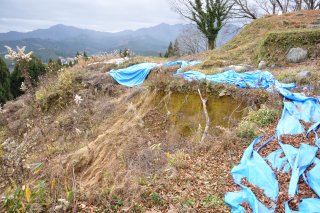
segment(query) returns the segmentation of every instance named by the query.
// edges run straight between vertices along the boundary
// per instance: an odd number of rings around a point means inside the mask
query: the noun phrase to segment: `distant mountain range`
[[[77,51],[81,52],[85,51],[89,54],[94,54],[102,52],[109,52],[118,49],[128,48],[141,55],[157,55],[161,52],[164,52],[170,41],[174,41],[184,26],[183,24],[171,25],[165,24],[161,24],[153,27],[140,29],[135,31],[130,30],[114,33],[102,32],[78,28],[59,24],[51,27],[48,29],[41,29],[25,33],[17,32],[0,33],[0,54],[6,51],[3,46],[6,45],[13,47],[17,46],[27,46],[27,51],[34,51],[35,55],[36,55],[45,61],[51,58],[74,56]]]
[[[50,58],[67,57],[74,56],[77,51],[81,52],[85,51],[89,54],[95,54],[103,52],[110,52],[116,49],[121,49],[128,48],[141,55],[157,55],[161,52],[165,52],[170,41],[174,41],[178,36],[181,31],[186,25],[180,24],[175,25],[161,24],[148,28],[144,28],[137,30],[128,30],[115,33],[103,32],[85,29],[80,29],[75,27],[59,24],[46,29],[40,29],[25,33],[12,31],[7,33],[0,33],[0,55],[5,54],[6,50],[3,45],[7,45],[12,47],[19,46],[27,46],[27,51],[33,51],[35,55],[39,57],[46,62]],[[229,37],[226,35],[221,35],[218,44],[223,44],[230,38],[230,32]],[[235,25],[230,25],[233,30]]]

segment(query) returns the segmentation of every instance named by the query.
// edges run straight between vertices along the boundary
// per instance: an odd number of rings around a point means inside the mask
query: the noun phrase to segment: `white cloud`
[[[91,29],[114,32],[129,29],[135,29],[152,26],[161,23],[165,23],[174,24],[184,22],[179,16],[170,10],[170,6],[167,0],[80,0],[57,0],[53,1],[49,0],[1,0],[0,15],[0,32],[4,32],[12,30],[23,31],[29,31],[34,29],[47,27],[56,24],[62,24]]]

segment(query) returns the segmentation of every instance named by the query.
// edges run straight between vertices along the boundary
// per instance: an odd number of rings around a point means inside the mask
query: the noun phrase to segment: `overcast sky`
[[[170,6],[167,0],[0,0],[0,32],[17,31],[25,32],[41,28],[46,28],[56,24],[63,24],[77,27],[109,32],[115,32],[128,29],[135,29],[152,26],[162,23],[175,24],[184,22],[179,16],[170,10]]]

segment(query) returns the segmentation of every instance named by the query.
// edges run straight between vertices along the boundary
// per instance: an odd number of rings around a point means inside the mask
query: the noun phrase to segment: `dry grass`
[[[85,203],[87,207],[116,212],[123,210],[135,212],[142,212],[147,210],[178,211],[226,212],[230,210],[223,204],[223,196],[227,188],[233,187],[229,172],[234,164],[238,162],[249,141],[239,139],[232,129],[239,123],[238,119],[246,113],[245,106],[250,106],[255,110],[265,103],[268,107],[280,109],[283,103],[277,95],[268,93],[263,90],[241,90],[233,86],[203,82],[187,82],[182,79],[171,77],[178,67],[159,67],[154,69],[143,86],[132,89],[118,85],[101,73],[111,69],[110,65],[106,65],[88,68],[87,63],[109,59],[102,57],[83,61],[70,70],[64,71],[57,75],[51,74],[44,79],[36,94],[36,105],[32,97],[24,96],[19,100],[6,106],[7,112],[0,115],[5,122],[0,126],[9,126],[5,134],[0,134],[0,138],[12,137],[26,146],[27,154],[24,166],[40,162],[43,166],[41,170],[22,180],[21,184],[29,184],[34,189],[38,180],[44,180],[49,199],[48,208],[52,207],[57,198],[64,197],[71,192],[77,193],[72,207]],[[252,63],[256,60],[253,55],[258,44],[269,31],[285,28],[306,28],[312,20],[318,18],[318,13],[310,12],[301,12],[306,15],[297,17],[298,13],[290,14],[279,17],[266,17],[246,27],[242,33],[228,44],[220,49],[190,57],[187,59],[207,59],[204,64],[186,68],[212,73],[221,72],[214,68],[234,63]],[[274,69],[273,73],[281,80],[294,77],[299,70],[307,68],[312,72],[311,84],[316,84],[319,79],[317,61],[307,62],[296,66]],[[199,87],[208,100],[209,115],[213,118],[218,118],[213,125],[224,123],[221,127],[210,130],[209,136],[203,144],[199,145],[204,119],[200,100],[196,92]],[[135,57],[125,63],[119,68],[143,62],[163,63],[166,59],[153,57]],[[74,103],[73,96],[78,93],[84,100],[79,106]],[[224,116],[213,114],[221,109]],[[32,106],[43,106],[41,110]],[[22,172],[15,176],[24,177]],[[53,179],[56,187],[51,188]],[[232,118],[236,113],[238,118]]]
[[[215,70],[211,70],[211,67],[219,67],[234,64],[249,64],[256,65],[260,62],[258,57],[260,46],[266,36],[271,32],[284,32],[304,29],[309,28],[313,28],[313,25],[319,22],[320,15],[318,11],[301,11],[299,12],[291,13],[280,16],[269,16],[259,19],[248,25],[233,39],[228,43],[222,47],[200,55],[204,61],[204,63],[201,70],[207,73],[215,73]]]

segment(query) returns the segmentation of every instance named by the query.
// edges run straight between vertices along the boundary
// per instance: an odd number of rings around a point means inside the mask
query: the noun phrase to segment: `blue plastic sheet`
[[[189,71],[182,73],[178,73],[174,76],[180,76],[189,81],[196,80],[206,80],[211,82],[220,83],[226,83],[234,85],[241,88],[261,88],[266,89],[274,87],[278,87],[290,89],[294,88],[296,84],[282,84],[278,82],[270,72],[264,71],[265,72],[259,71],[238,73],[232,70],[221,73],[212,75],[206,75],[200,72],[196,71]]]
[[[139,64],[131,66],[127,68],[116,70],[111,70],[109,73],[113,78],[115,80],[120,84],[129,87],[133,87],[141,84],[144,82],[150,71],[152,69],[158,65],[155,63],[141,63],[143,64]]]
[[[172,62],[167,62],[164,66],[180,65],[176,75],[190,81],[195,80],[204,80],[217,83],[226,83],[234,85],[241,88],[261,88],[278,92],[284,97],[284,105],[282,115],[276,129],[276,135],[263,143],[258,149],[254,147],[261,141],[261,137],[255,139],[252,143],[245,151],[241,160],[240,164],[234,167],[231,172],[236,184],[240,186],[242,190],[238,192],[228,192],[225,196],[225,201],[231,208],[233,212],[246,212],[241,205],[245,202],[249,204],[254,213],[265,213],[274,212],[275,207],[278,199],[279,185],[272,168],[278,172],[289,173],[291,170],[291,178],[288,184],[288,193],[289,197],[293,197],[299,193],[298,188],[298,182],[301,177],[319,197],[320,195],[320,161],[316,156],[319,150],[320,144],[320,140],[318,136],[318,131],[320,128],[320,107],[319,102],[320,98],[307,97],[299,93],[293,93],[287,89],[295,88],[295,84],[283,84],[277,81],[271,73],[259,71],[239,73],[231,70],[226,72],[213,75],[208,75],[195,71],[181,72],[184,67],[198,64],[200,61],[176,61]],[[131,87],[142,84],[152,68],[160,65],[152,63],[143,63],[119,70],[114,70],[110,71],[110,75],[120,84]],[[307,138],[310,134],[316,134],[315,147],[302,143],[298,149],[288,144],[283,144],[280,140],[280,136],[286,134],[294,135],[305,133]],[[302,200],[299,206],[299,211],[293,211],[289,208],[288,201],[285,205],[285,213],[306,212],[320,212],[320,198],[308,198]],[[251,189],[241,184],[242,179],[246,178],[250,183],[263,190],[266,196],[270,198],[273,202],[273,208],[269,209],[258,201]],[[259,150],[276,139],[281,148],[271,153],[264,159],[258,154]],[[301,121],[315,123],[306,131],[301,123]],[[306,172],[310,166],[314,166],[310,171]]]
[[[120,84],[128,87],[132,87],[137,86],[143,83],[147,77],[150,72],[150,70],[157,66],[161,66],[161,64],[151,63],[143,63],[135,65],[123,69],[115,70],[111,70],[109,73],[113,78],[116,81]],[[163,65],[165,66],[169,66],[180,65],[180,67],[177,71],[177,73],[181,72],[184,67],[189,66],[193,66],[197,64],[201,63],[201,61],[175,61],[171,62],[168,62]]]
[[[288,195],[292,198],[299,193],[298,188],[298,182],[301,177],[319,197],[320,193],[320,161],[316,156],[319,150],[320,141],[318,135],[318,131],[320,127],[320,111],[319,98],[307,97],[299,93],[293,93],[285,88],[281,87],[282,84],[275,82],[275,90],[285,97],[284,106],[282,115],[277,127],[275,137],[281,148],[269,154],[265,160],[257,152],[272,140],[268,140],[259,148],[255,152],[254,146],[260,138],[256,139],[248,148],[245,152],[240,163],[231,172],[235,183],[242,187],[241,192],[233,192],[225,194],[225,201],[231,208],[233,212],[244,212],[242,205],[243,202],[247,202],[254,212],[260,213],[274,212],[274,209],[268,209],[256,199],[252,192],[247,190],[247,188],[239,184],[242,178],[247,178],[250,183],[264,190],[265,195],[270,198],[276,203],[278,198],[271,193],[272,189],[276,193],[280,192],[275,187],[279,182],[275,179],[271,178],[270,172],[271,168],[266,162],[270,164],[272,168],[278,172],[288,173],[291,171],[291,178],[288,184]],[[292,135],[306,133],[307,138],[310,134],[315,134],[316,138],[315,142],[315,146],[302,143],[298,149],[288,144],[283,144],[280,140],[280,136],[287,134]],[[285,204],[285,213],[308,212],[320,212],[320,199],[319,198],[311,198],[303,199],[298,207],[300,211],[292,211],[288,204],[290,200]],[[301,121],[314,123],[307,132],[301,123]],[[310,171],[306,172],[310,166],[314,166]]]

